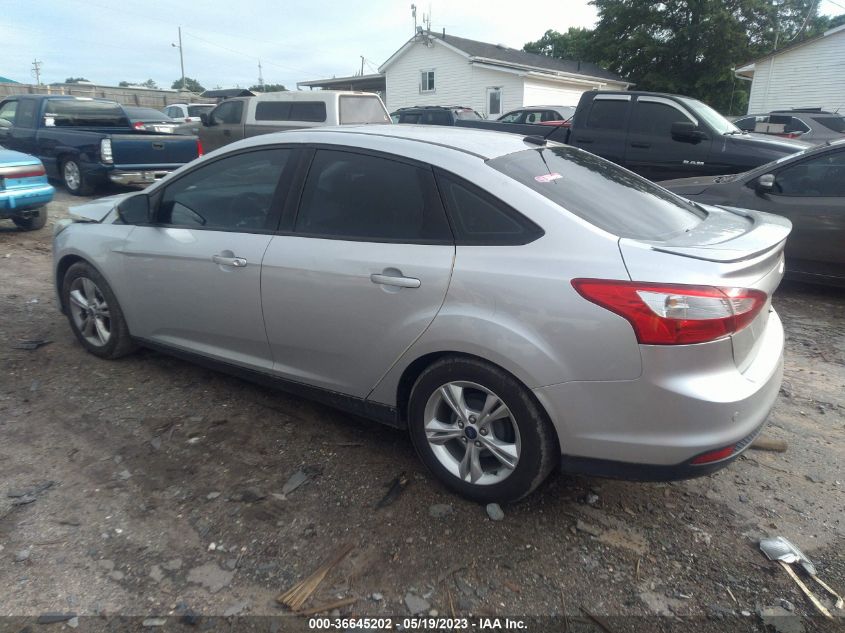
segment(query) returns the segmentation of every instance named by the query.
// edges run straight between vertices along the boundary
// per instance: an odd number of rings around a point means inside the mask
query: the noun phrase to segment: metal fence
[[[31,94],[65,95],[109,99],[125,105],[150,107],[160,109],[172,103],[216,103],[214,99],[204,99],[193,93],[187,91],[105,86],[92,84],[68,84],[36,85],[13,83],[0,83],[0,99],[10,95]]]

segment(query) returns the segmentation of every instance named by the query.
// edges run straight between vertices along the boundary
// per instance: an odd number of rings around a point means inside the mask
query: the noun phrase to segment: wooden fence
[[[0,99],[13,95],[32,94],[66,95],[108,99],[126,105],[151,107],[156,109],[160,109],[172,103],[216,103],[214,99],[204,99],[195,94],[188,91],[119,87],[88,84],[67,84],[37,85],[13,83],[0,83]]]

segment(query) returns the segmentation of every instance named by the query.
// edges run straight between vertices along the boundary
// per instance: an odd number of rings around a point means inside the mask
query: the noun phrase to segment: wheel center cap
[[[465,435],[468,439],[473,440],[478,436],[477,430],[473,427],[471,426],[467,426],[464,430]]]

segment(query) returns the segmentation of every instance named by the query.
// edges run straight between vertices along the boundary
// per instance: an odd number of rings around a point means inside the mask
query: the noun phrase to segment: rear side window
[[[334,150],[318,150],[313,160],[305,185],[295,225],[295,232],[316,236],[362,241],[392,241],[426,243],[452,243],[452,237],[446,216],[438,196],[431,170],[388,158]]]
[[[339,120],[340,124],[385,123],[389,121],[388,115],[379,99],[367,96],[341,96],[339,100],[340,102],[340,113]]]
[[[754,131],[757,120],[758,117],[744,117],[746,118],[739,119],[734,122],[735,126],[744,131],[750,132]]]
[[[427,111],[422,114],[419,122],[423,124],[434,125],[442,125],[446,126],[451,125],[452,121],[449,111]]]
[[[471,184],[454,176],[440,172],[437,176],[437,182],[451,218],[457,245],[523,245],[535,240],[544,234],[542,229],[507,205]]]
[[[619,130],[624,129],[627,110],[630,104],[629,101],[623,100],[596,99],[593,102],[587,122],[586,127],[596,129]]]
[[[617,236],[654,241],[664,240],[695,227],[706,217],[706,213],[651,182],[592,154],[570,147],[562,146],[526,150],[489,160],[489,165],[597,227]]]
[[[109,102],[78,99],[50,99],[47,103],[44,114],[44,125],[50,127],[129,127],[128,119],[120,104]]]
[[[291,121],[322,122],[326,121],[326,106],[324,102],[286,101],[262,101],[257,103],[255,117],[257,121]]]
[[[813,120],[827,128],[836,132],[845,133],[845,117],[813,117]]]

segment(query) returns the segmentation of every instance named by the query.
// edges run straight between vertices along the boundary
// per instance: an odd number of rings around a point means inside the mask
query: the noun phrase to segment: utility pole
[[[36,59],[32,64],[33,68],[32,72],[36,79],[36,84],[41,86],[41,82],[40,78],[42,62]]]
[[[264,92],[264,81],[262,71],[262,66],[260,60],[258,62],[258,72],[259,70],[258,77],[259,84],[261,87],[261,91]]]
[[[178,28],[178,38],[179,44],[171,43],[172,47],[178,48],[180,57],[181,75],[181,90],[184,91],[186,86],[185,77],[183,55],[183,51],[181,33],[181,25]]]
[[[360,76],[363,76],[364,74],[364,66],[365,60],[364,56],[360,56],[361,60],[361,67]]]

